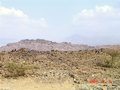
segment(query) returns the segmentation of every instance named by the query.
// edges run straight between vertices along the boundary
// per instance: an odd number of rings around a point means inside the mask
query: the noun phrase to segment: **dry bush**
[[[104,52],[111,56],[111,66],[115,68],[119,68],[120,66],[120,51],[118,50],[110,49],[108,49]]]
[[[112,67],[116,68],[120,68],[120,57],[119,59],[115,59],[112,65]]]
[[[112,60],[110,56],[105,54],[101,55],[97,55],[96,63],[98,66],[107,67],[112,67],[111,64],[112,66],[111,62],[112,64]]]
[[[105,54],[97,55],[96,61],[96,64],[99,66],[111,68],[120,68],[120,53],[118,51],[112,50],[108,50],[103,53]]]
[[[9,78],[9,77],[13,78],[21,76],[25,76],[25,71],[29,69],[29,66],[23,63],[19,63],[11,61],[6,61],[8,62],[4,62],[3,66],[4,64],[3,69],[4,71],[3,76],[4,77]]]

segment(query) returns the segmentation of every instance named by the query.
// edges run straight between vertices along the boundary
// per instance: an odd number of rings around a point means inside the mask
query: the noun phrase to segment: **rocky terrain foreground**
[[[103,90],[103,89],[100,88],[105,88],[104,90],[114,90],[120,90],[120,89],[119,87],[120,85],[120,54],[119,50],[109,49],[95,49],[89,50],[69,51],[60,51],[56,50],[46,51],[38,51],[21,48],[21,49],[9,51],[4,51],[0,52],[0,90],[84,90],[90,90],[92,89],[89,88],[95,88],[91,90],[95,90]],[[93,80],[97,80],[97,82],[95,81]],[[106,89],[107,87],[110,89]],[[104,82],[101,81],[105,80],[104,81]],[[115,88],[119,88],[119,89],[117,89]]]
[[[26,39],[28,40],[22,40],[18,42],[14,43],[8,44],[5,46],[0,47],[0,90],[120,90],[120,46],[118,45],[112,45],[96,46],[96,47],[85,45],[73,44],[65,42],[61,43],[58,43],[41,39],[34,40],[30,40]]]

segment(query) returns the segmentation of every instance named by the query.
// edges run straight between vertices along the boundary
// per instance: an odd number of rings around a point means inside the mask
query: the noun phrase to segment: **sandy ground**
[[[42,83],[32,78],[22,78],[18,79],[12,79],[6,80],[4,79],[0,79],[0,90],[74,90],[74,89],[73,85],[68,82],[60,83],[50,83],[52,84],[48,83],[50,84],[46,83]]]
[[[79,87],[84,87],[88,86],[89,90],[95,90],[91,88],[90,89],[91,84],[81,85],[74,84],[69,81],[68,83],[68,81],[61,83],[44,83],[39,81],[39,79],[31,78],[21,78],[17,79],[0,79],[0,90],[79,90]],[[107,87],[105,86],[102,87],[103,90],[107,90]],[[119,90],[120,88],[120,86],[119,89],[116,88],[110,90]],[[98,86],[96,85],[95,85],[93,86]],[[108,86],[111,87],[111,86],[112,85]]]

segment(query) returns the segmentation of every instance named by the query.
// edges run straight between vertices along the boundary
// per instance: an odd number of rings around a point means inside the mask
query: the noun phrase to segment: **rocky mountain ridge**
[[[92,46],[81,44],[73,44],[70,42],[63,42],[59,43],[55,42],[42,39],[35,39],[37,40],[31,39],[24,39],[26,40],[22,40],[14,43],[10,43],[5,46],[0,47],[0,51],[10,51],[15,49],[17,50],[21,48],[25,48],[30,50],[43,51],[49,51],[53,50],[64,51],[72,51],[87,50],[93,49],[108,48],[113,49],[120,50],[120,45],[104,45]]]
[[[26,48],[31,50],[44,51],[58,50],[61,51],[75,51],[89,49],[95,48],[94,47],[86,45],[78,44],[73,44],[69,42],[63,42],[59,43],[46,40],[42,39],[35,39],[37,40],[30,39],[32,40],[28,39],[24,39],[26,40],[22,40],[18,42],[14,43],[10,43],[5,46],[0,47],[0,51],[10,51],[14,49],[18,50],[18,49],[22,48]]]

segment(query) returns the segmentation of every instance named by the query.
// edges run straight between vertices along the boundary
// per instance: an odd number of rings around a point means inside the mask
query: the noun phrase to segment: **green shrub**
[[[105,55],[98,55],[96,60],[96,64],[99,66],[106,67],[110,67],[108,68],[112,67],[112,63],[111,65],[112,61],[112,60],[110,56],[103,54]]]
[[[108,67],[108,68],[120,68],[120,57],[118,56],[120,54],[112,53],[110,51],[111,55],[110,54],[102,54],[102,55],[97,55],[96,63],[98,66],[102,66],[102,67]],[[113,55],[111,56],[111,55]]]
[[[28,66],[27,65],[23,63],[19,63],[11,61],[7,61],[9,62],[4,62],[4,66],[3,69],[4,67],[4,72],[3,76],[6,77],[14,77],[25,76],[25,72],[28,68]]]
[[[111,56],[112,57],[116,57],[120,56],[120,52],[117,50],[111,49],[107,49],[103,51],[105,52],[103,53],[105,53]]]
[[[119,68],[120,66],[120,51],[118,50],[110,49],[108,49],[104,52],[111,56],[111,66],[115,68]]]
[[[116,68],[120,68],[120,59],[116,59],[116,61],[115,59],[112,65],[112,67]]]

